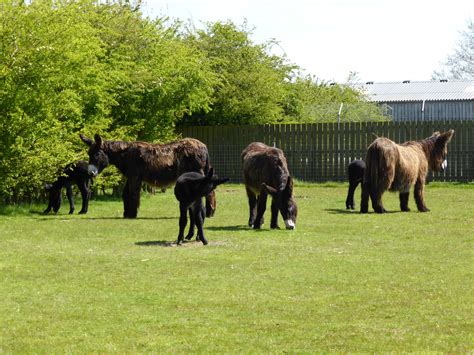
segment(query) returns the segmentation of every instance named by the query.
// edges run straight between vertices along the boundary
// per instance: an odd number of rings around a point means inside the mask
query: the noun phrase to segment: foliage
[[[439,184],[435,189],[430,184],[425,191],[431,213],[400,212],[397,194],[386,194],[385,205],[393,213],[364,215],[344,210],[347,185],[337,184],[329,188],[313,184],[297,185],[295,190],[299,211],[296,231],[270,230],[267,223],[260,232],[246,227],[248,209],[243,185],[224,185],[217,189],[218,208],[214,217],[206,220],[204,228],[210,243],[207,247],[194,241],[175,248],[178,229],[179,207],[171,191],[143,198],[139,218],[134,220],[122,219],[122,202],[118,200],[91,200],[89,215],[67,215],[65,208],[56,216],[41,216],[44,205],[11,210],[0,218],[1,247],[0,252],[0,331],[2,335],[0,352],[5,353],[352,353],[411,352],[467,353],[473,349],[472,288],[474,185]]]
[[[105,138],[123,140],[168,141],[176,137],[175,125],[209,125],[302,122],[312,122],[326,118],[317,107],[364,102],[363,97],[349,85],[329,85],[299,74],[297,66],[288,62],[286,57],[271,54],[275,40],[256,45],[251,38],[252,32],[246,25],[238,26],[230,22],[207,23],[205,29],[196,29],[165,18],[148,19],[140,13],[141,1],[55,0],[10,1],[0,0],[0,199],[12,203],[41,197],[44,182],[53,180],[63,166],[86,156],[86,148],[77,135],[81,132],[89,136],[100,132]],[[98,179],[99,188],[117,187],[122,177],[114,170]],[[366,119],[367,113],[365,108],[355,119]]]
[[[61,167],[85,155],[85,148],[78,138],[79,131],[91,135],[97,132],[119,139],[168,140],[173,137],[175,120],[186,112],[207,108],[215,77],[200,54],[187,47],[175,34],[175,28],[162,19],[151,20],[143,18],[138,10],[129,3],[105,3],[86,0],[72,1],[35,0],[30,3],[2,1],[0,37],[2,45],[0,55],[0,197],[11,202],[38,196],[44,182],[53,179]]]
[[[273,55],[269,53],[274,42],[270,41],[262,44],[254,44],[251,40],[251,31],[244,25],[240,28],[231,22],[217,22],[215,23],[208,23],[205,29],[189,30],[185,37],[188,44],[205,53],[213,71],[218,76],[218,82],[214,88],[212,104],[209,111],[189,115],[183,119],[182,123],[190,125],[198,124],[203,125],[230,124],[252,124],[276,122],[282,115],[281,103],[285,94],[285,82],[290,76],[295,66],[286,63],[285,58]]]
[[[474,80],[474,22],[470,19],[467,24],[467,29],[466,29],[460,33],[460,38],[453,53],[448,56],[441,69],[433,72],[432,79],[443,79],[466,80]]]
[[[390,119],[384,108],[372,103],[368,102],[363,92],[356,87],[357,83],[352,83],[349,77],[347,84],[340,84],[321,81],[314,77],[309,75],[305,76],[299,75],[291,82],[287,82],[287,96],[285,102],[285,112],[286,122],[299,123],[324,122],[335,122],[339,119],[342,121],[361,121],[378,120],[380,121]]]

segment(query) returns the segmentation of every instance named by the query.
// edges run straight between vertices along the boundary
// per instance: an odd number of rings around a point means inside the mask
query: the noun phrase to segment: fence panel
[[[385,122],[350,122],[342,123],[286,124],[248,126],[179,127],[178,132],[184,137],[194,137],[204,142],[208,147],[212,164],[219,175],[230,177],[233,182],[242,182],[241,151],[251,142],[260,141],[272,146],[277,146],[285,152],[291,173],[296,179],[317,182],[346,180],[346,168],[349,162],[355,159],[364,158],[367,146],[378,136],[385,136],[399,143],[411,140],[418,140],[428,137],[435,131],[445,131],[452,128],[456,131],[448,149],[448,167],[445,172],[429,174],[428,179],[438,181],[452,181],[467,182],[474,181],[474,121],[453,120],[449,121],[419,122],[413,121]]]

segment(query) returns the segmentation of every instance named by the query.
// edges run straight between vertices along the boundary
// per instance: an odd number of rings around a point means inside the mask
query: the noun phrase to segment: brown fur
[[[89,163],[99,171],[106,167],[109,163],[114,165],[128,178],[123,192],[124,208],[124,218],[135,218],[139,207],[140,193],[142,182],[146,182],[151,185],[159,187],[165,187],[174,183],[181,174],[191,171],[207,174],[210,168],[209,155],[206,145],[198,140],[191,138],[187,138],[166,144],[155,144],[144,142],[128,142],[103,140],[99,135],[95,135],[95,142],[81,135],[81,139],[89,146]],[[215,199],[213,191],[207,198],[206,206],[215,208]],[[212,215],[214,211],[207,210],[207,216]]]
[[[385,212],[381,199],[383,193],[387,190],[400,192],[400,206],[402,211],[409,211],[408,202],[410,188],[414,185],[414,195],[418,210],[422,212],[429,211],[424,202],[424,187],[429,169],[436,171],[442,170],[447,153],[447,146],[454,133],[454,129],[443,133],[436,132],[430,137],[420,141],[410,141],[402,144],[398,144],[384,137],[377,138],[368,148],[366,158],[366,167],[362,189],[361,213],[368,213],[368,201],[370,196],[373,208],[378,213]]]
[[[288,169],[287,162],[282,150],[277,148],[271,147],[259,142],[254,142],[244,149],[241,156],[243,164],[244,176],[250,211],[249,225],[258,230],[263,223],[263,217],[266,207],[267,196],[269,193],[272,197],[272,208],[271,228],[278,228],[278,210],[280,212],[288,229],[293,229],[296,223],[297,207],[293,197],[293,181]]]

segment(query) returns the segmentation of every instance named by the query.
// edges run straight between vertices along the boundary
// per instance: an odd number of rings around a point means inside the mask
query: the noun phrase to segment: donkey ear
[[[213,168],[210,168],[207,175],[206,176],[207,179],[211,179],[213,177],[214,173],[214,172]]]
[[[215,183],[216,185],[216,186],[224,183],[230,180],[229,178],[218,178]]]
[[[100,135],[99,134],[95,134],[94,139],[96,144],[100,147],[102,146],[102,139]]]
[[[80,139],[86,144],[89,146],[91,146],[93,142],[92,139],[88,138],[81,133],[80,135]]]
[[[261,185],[264,189],[265,190],[271,195],[274,196],[276,196],[278,192],[277,189],[274,188],[265,184],[266,183],[262,183],[262,185]]]
[[[449,143],[452,138],[454,134],[454,130],[452,129],[451,129],[448,131],[443,133],[439,136],[438,140],[441,140],[442,143],[446,145],[447,144]]]

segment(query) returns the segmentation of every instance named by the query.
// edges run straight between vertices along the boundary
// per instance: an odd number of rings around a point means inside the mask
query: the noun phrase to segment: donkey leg
[[[180,209],[179,228],[179,232],[177,242],[178,246],[179,245],[183,242],[184,237],[184,233],[187,222],[187,217],[188,209],[186,205],[182,203],[180,203]]]
[[[266,192],[262,192],[258,197],[257,202],[257,212],[254,224],[253,223],[253,228],[256,229],[260,229],[264,222],[264,215],[266,208],[267,198],[267,194]]]
[[[270,227],[273,229],[279,229],[278,222],[278,211],[279,213],[278,204],[276,198],[273,198],[272,196],[271,211],[271,223]]]
[[[347,196],[346,201],[346,209],[354,209],[355,206],[354,201],[354,194],[357,186],[359,182],[355,182],[351,181],[349,187]]]
[[[66,194],[69,204],[70,207],[69,214],[73,214],[75,209],[74,202],[72,187],[73,186],[69,183],[67,184],[66,185]]]
[[[186,240],[190,240],[194,235],[195,225],[196,223],[194,214],[192,208],[189,208],[188,210],[189,214],[190,224],[189,230],[185,238]]]
[[[194,216],[198,232],[197,233],[199,239],[204,244],[202,245],[207,245],[208,243],[207,239],[205,237],[203,228],[204,222],[204,217],[203,219],[204,213],[204,207],[201,201],[200,203],[196,203],[193,208],[194,210]]]
[[[362,183],[361,202],[360,212],[363,213],[368,213],[368,209],[370,192],[370,184],[366,183]]]
[[[426,206],[424,200],[424,190],[425,180],[423,179],[418,179],[415,185],[414,191],[414,195],[417,207],[420,212],[428,212],[429,210]]]
[[[57,192],[57,194],[55,194],[55,197],[53,201],[53,210],[55,214],[58,212],[61,206],[62,200],[62,195],[61,188],[59,188]]]
[[[378,213],[382,213],[386,212],[386,211],[383,206],[382,201],[382,196],[384,192],[384,187],[380,184],[376,185],[372,184],[370,191],[370,197],[372,201],[372,206],[375,212]]]
[[[124,218],[136,218],[140,202],[140,192],[142,183],[140,178],[136,177],[130,177],[127,181],[124,191]]]
[[[257,207],[257,198],[255,194],[247,187],[246,186],[247,197],[248,195],[249,213],[249,217],[248,224],[251,228],[254,224],[256,215]]]
[[[82,201],[82,206],[80,211],[79,214],[86,214],[88,210],[88,203],[90,195],[90,192],[87,186],[87,183],[85,182],[81,182],[83,183],[78,184],[79,189],[81,193]]]
[[[409,196],[409,191],[407,192],[400,192],[399,195],[400,201],[400,205],[401,211],[405,212],[409,212],[410,210],[408,206]]]

